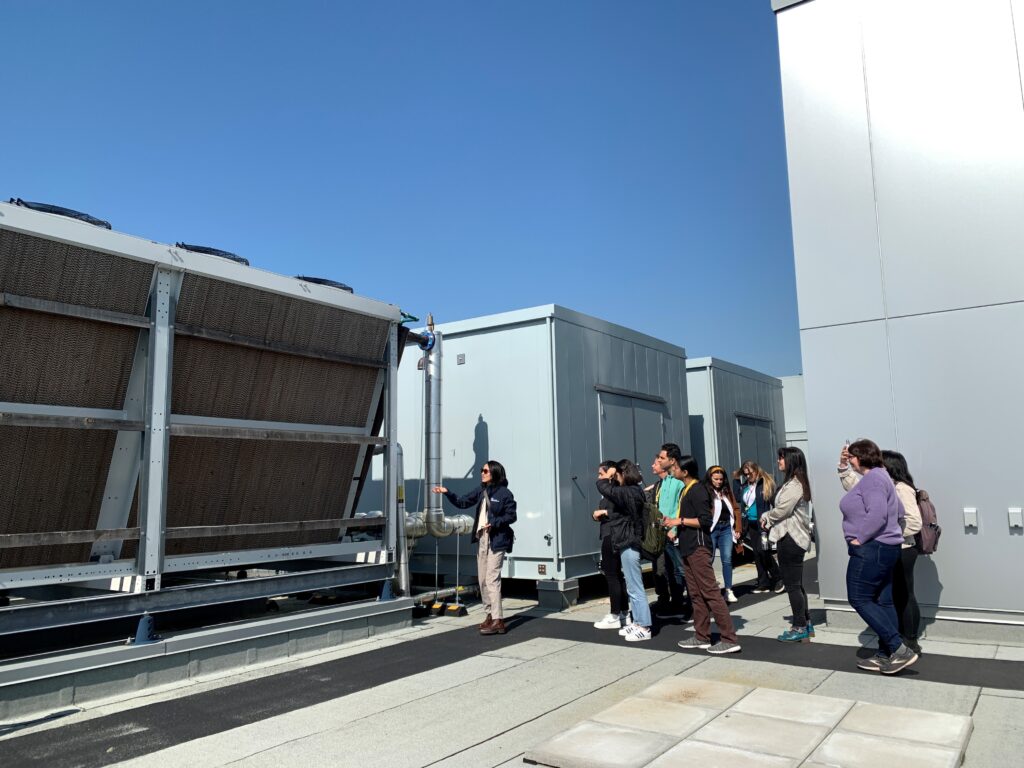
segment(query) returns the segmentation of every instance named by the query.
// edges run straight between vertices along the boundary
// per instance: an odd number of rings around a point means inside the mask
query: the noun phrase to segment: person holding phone
[[[611,611],[605,617],[594,623],[594,627],[600,629],[621,629],[627,625],[628,607],[627,592],[621,565],[620,555],[613,546],[611,535],[612,526],[609,517],[610,500],[602,496],[597,509],[592,514],[593,519],[599,523],[599,534],[601,542],[601,555],[600,568],[607,581]],[[617,462],[606,459],[598,466],[597,479],[613,479],[617,470]]]

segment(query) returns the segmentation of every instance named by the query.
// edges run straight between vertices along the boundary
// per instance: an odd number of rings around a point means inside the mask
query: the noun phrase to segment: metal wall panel
[[[801,329],[883,317],[883,302],[861,50],[860,24],[855,0],[828,0],[790,8],[778,14],[778,24],[794,248]]]
[[[808,433],[808,459],[814,507],[819,531],[819,583],[822,597],[845,600],[845,573],[847,558],[838,504],[843,492],[836,471],[838,456],[845,439],[869,438],[886,447],[896,444],[891,382],[889,372],[885,321],[801,331]]]
[[[1012,304],[891,320],[893,375],[899,430],[898,449],[905,454],[916,483],[930,492],[939,514],[944,533],[937,554],[919,559],[914,578],[919,601],[929,604],[1003,610],[1024,611],[1024,597],[1015,577],[1024,558],[1024,530],[1009,528],[1008,507],[1024,507],[1024,489],[1017,480],[1021,456],[1020,437],[1024,432],[1024,413],[1018,405],[1024,376],[1024,355],[1007,351],[1007,340],[1024,338],[1024,301]],[[970,529],[963,527],[963,507],[977,508],[979,527]]]
[[[1021,95],[1021,0],[982,0],[976,3],[912,0],[816,1],[789,8],[778,15],[791,188],[801,190],[818,182],[840,188],[873,173],[888,320],[812,330],[805,321],[804,303],[814,311],[823,300],[863,306],[862,320],[876,314],[878,294],[873,281],[841,273],[842,291],[835,291],[837,278],[809,265],[803,234],[811,218],[831,223],[849,217],[849,207],[836,198],[809,199],[795,193],[792,199],[811,475],[821,536],[820,585],[825,598],[845,600],[845,554],[837,505],[842,493],[834,474],[838,452],[844,439],[865,436],[905,452],[918,483],[933,493],[945,532],[939,554],[920,560],[915,577],[923,604],[1003,611],[1024,611],[1012,578],[1024,536],[1008,527],[1007,507],[1023,504],[1015,495],[1016,437],[1024,426],[1016,402],[1022,371],[1014,343],[1022,330],[1024,299],[1024,229],[1018,224],[1024,198],[1024,108]],[[849,155],[850,167],[821,181],[815,167],[830,167],[836,152],[816,135],[820,114],[834,114],[834,98],[824,90],[833,72],[867,66],[863,107],[870,116],[871,156]],[[822,46],[835,35],[840,17],[863,37],[863,45]],[[864,116],[849,110],[835,127],[837,137],[863,131]],[[962,527],[962,507],[978,507],[981,526],[974,532]]]
[[[1010,5],[1006,0],[975,0],[967,6],[958,0],[874,0],[864,3],[864,44],[880,239],[884,261],[885,287],[889,317],[1020,300],[1024,277],[1024,228],[1020,224],[1024,203],[1024,105]],[[847,293],[855,299],[860,290]]]

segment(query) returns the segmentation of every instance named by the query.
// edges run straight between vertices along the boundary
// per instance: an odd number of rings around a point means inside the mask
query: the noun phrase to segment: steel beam
[[[202,570],[232,569],[244,566],[252,566],[279,561],[317,559],[372,552],[381,551],[381,542],[376,540],[362,542],[341,542],[337,543],[247,550],[238,550],[175,556],[165,558],[162,570],[166,573]]]
[[[146,431],[144,437],[139,516],[142,530],[138,554],[138,570],[144,590],[159,590],[163,560],[163,532],[166,516],[170,407],[173,352],[173,333],[174,311],[182,280],[182,273],[159,267],[150,301],[151,327],[149,333],[149,351],[146,384]]]
[[[388,578],[388,565],[348,565],[343,567],[292,573],[281,575],[167,588],[159,591],[105,595],[93,598],[85,597],[52,602],[10,606],[0,610],[0,635],[136,616],[146,612],[160,612],[317,590],[378,581]],[[133,572],[134,564],[128,563],[129,572]]]
[[[143,316],[134,315],[113,311],[5,293],[0,293],[0,307],[7,307],[43,313],[83,319],[98,322],[145,329],[149,327],[149,319]]]
[[[0,402],[0,425],[58,428],[93,429],[142,431],[144,427],[143,421],[131,418],[125,411],[28,403]]]
[[[363,367],[376,368],[383,368],[385,363],[375,360],[304,348],[281,342],[275,342],[197,326],[178,323],[174,326],[177,335],[196,338],[239,346],[252,349]]]
[[[384,439],[368,435],[333,431],[329,428],[297,429],[292,428],[276,429],[268,429],[257,427],[173,423],[168,427],[170,435],[178,437],[200,437],[234,439],[248,439],[290,442],[309,442],[366,445],[383,444]]]
[[[388,523],[385,534],[389,561],[394,562],[398,536],[398,506],[397,502],[398,454],[397,416],[398,408],[397,392],[398,378],[398,326],[392,323],[389,333],[389,339],[386,352],[388,361],[386,388],[386,404],[382,431],[387,437],[387,447],[384,457],[384,515]]]

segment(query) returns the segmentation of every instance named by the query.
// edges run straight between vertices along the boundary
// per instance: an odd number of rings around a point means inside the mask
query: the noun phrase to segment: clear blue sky
[[[110,220],[116,229],[164,242],[182,240],[231,250],[272,271],[332,277],[417,315],[451,320],[553,302],[679,343],[693,356],[713,355],[780,376],[800,372],[800,359],[775,21],[768,0],[393,2],[132,1],[10,0],[3,4],[4,104],[0,129],[0,195],[61,204]]]

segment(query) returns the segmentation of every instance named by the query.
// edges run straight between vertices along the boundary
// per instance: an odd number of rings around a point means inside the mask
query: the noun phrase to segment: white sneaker
[[[635,625],[631,623],[627,623],[619,629],[618,635],[622,636],[626,636],[631,630]]]
[[[727,603],[734,603],[738,602],[738,598],[736,597],[731,589],[725,589],[724,592],[725,599]]]
[[[625,640],[628,642],[638,642],[652,639],[652,634],[649,628],[646,628],[639,625],[632,625],[629,631],[625,635]]]
[[[592,625],[599,629],[621,629],[622,623],[619,614],[610,613]]]

